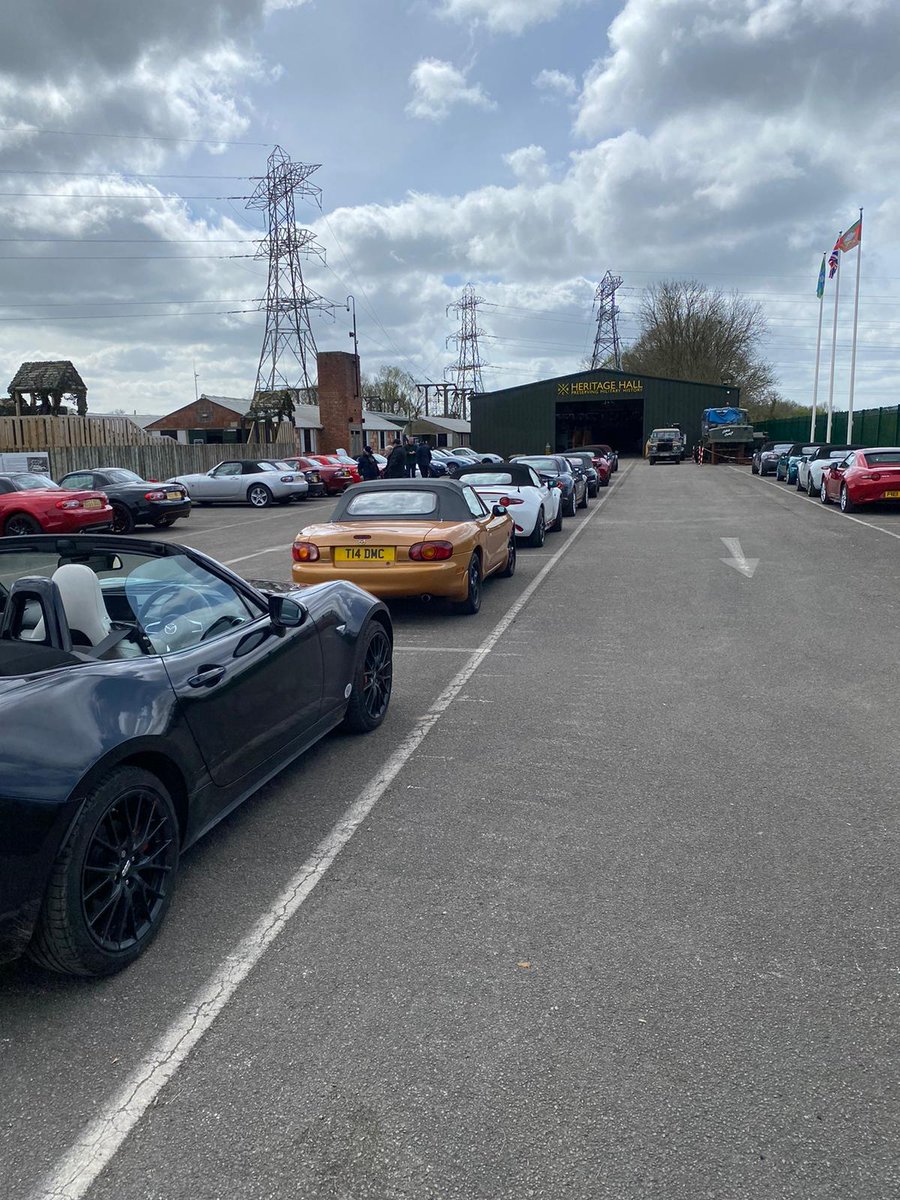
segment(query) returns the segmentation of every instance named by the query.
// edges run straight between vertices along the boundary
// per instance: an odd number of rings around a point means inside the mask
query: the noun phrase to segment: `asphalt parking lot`
[[[174,1200],[257,1197],[611,1200],[721,1198],[879,1200],[900,1194],[898,1060],[896,644],[900,511],[841,514],[745,469],[624,463],[612,486],[538,550],[523,550],[514,580],[490,580],[477,617],[451,616],[441,604],[396,604],[396,684],[388,721],[368,739],[331,736],[237,810],[186,856],[173,907],[154,947],[122,976],[91,983],[52,978],[25,963],[0,969],[0,1195]],[[89,1121],[115,1126],[122,1089],[135,1100],[134,1071],[167,1033],[205,1019],[196,998],[286,886],[429,713],[435,718],[314,890],[233,994],[192,1052],[145,1105],[103,1172],[95,1176],[76,1151]],[[201,508],[162,536],[206,551],[249,578],[288,579],[293,533],[332,511],[329,499],[257,512],[244,507]]]

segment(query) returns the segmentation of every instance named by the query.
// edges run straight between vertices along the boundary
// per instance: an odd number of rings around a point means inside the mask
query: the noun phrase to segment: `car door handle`
[[[209,687],[220,681],[226,673],[226,667],[222,665],[208,665],[200,668],[198,672],[187,680],[189,686],[193,688]]]

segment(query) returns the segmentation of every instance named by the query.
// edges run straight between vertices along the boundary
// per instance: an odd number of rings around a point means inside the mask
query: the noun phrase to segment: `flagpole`
[[[859,211],[859,230],[860,236],[858,249],[852,340],[847,429],[847,442],[852,444],[852,433],[855,377],[857,345],[858,317],[862,244],[862,217],[863,211],[862,206]]]
[[[811,418],[810,437],[810,444],[815,440],[815,429],[817,409],[817,398],[820,369],[820,356],[822,336],[824,297],[825,254],[823,254],[822,267],[821,271],[823,284],[821,294],[819,298],[819,307],[817,341]]]
[[[841,272],[840,267],[840,252],[837,252],[837,265],[835,275],[835,292],[831,358],[826,431],[826,442],[830,443],[832,434],[833,404],[835,368],[839,289]],[[838,242],[842,234],[843,230],[839,235]]]

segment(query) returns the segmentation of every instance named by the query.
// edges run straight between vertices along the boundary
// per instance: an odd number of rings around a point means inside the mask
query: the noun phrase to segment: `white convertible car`
[[[294,470],[285,463],[266,460],[224,460],[206,473],[179,475],[166,482],[183,484],[193,501],[200,505],[215,503],[249,503],[252,507],[263,508],[275,502],[288,505],[292,500],[306,498],[310,486],[303,472]]]
[[[514,521],[516,537],[528,539],[528,544],[535,547],[543,545],[546,530],[559,531],[562,527],[562,492],[557,486],[543,482],[534,469],[523,463],[501,463],[474,465],[459,472],[459,480],[473,487],[489,507],[498,503],[506,507]]]
[[[811,497],[819,495],[823,472],[837,461],[842,461],[850,451],[850,447],[823,447],[819,452],[823,456],[809,459],[801,459],[798,465],[797,489],[804,491]]]

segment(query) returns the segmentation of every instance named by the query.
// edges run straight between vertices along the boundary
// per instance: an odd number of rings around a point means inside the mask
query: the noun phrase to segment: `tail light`
[[[314,544],[301,541],[295,541],[292,546],[292,555],[293,561],[300,563],[307,562],[314,562],[319,560],[320,556],[319,548]]]
[[[496,502],[505,507],[516,505],[520,505],[525,503],[524,499],[513,497],[508,497],[504,496]]]
[[[280,477],[280,481],[284,483],[291,483],[295,481],[295,477],[291,474],[292,475],[284,475]]]
[[[414,561],[437,561],[451,559],[454,548],[450,542],[437,540],[417,543],[410,547],[409,558]]]
[[[55,507],[60,510],[67,510],[78,509],[82,507],[82,501],[75,499],[57,501]]]
[[[147,501],[164,501],[167,497],[165,491],[159,490],[155,490],[144,494]]]

